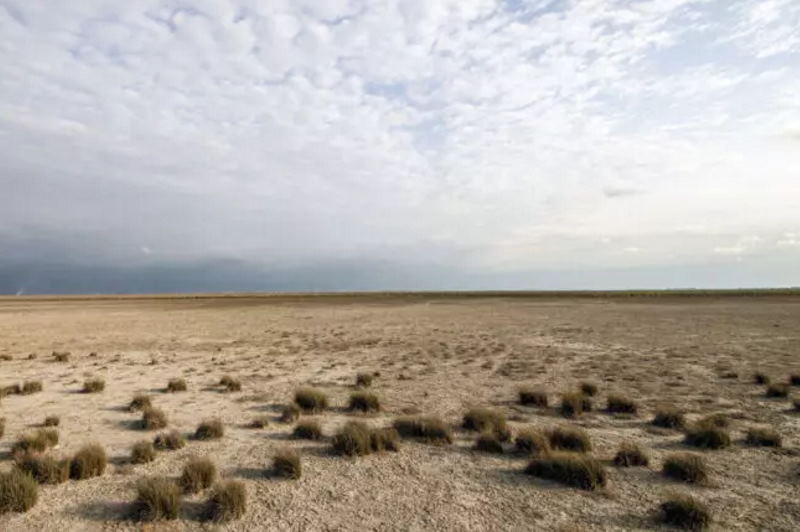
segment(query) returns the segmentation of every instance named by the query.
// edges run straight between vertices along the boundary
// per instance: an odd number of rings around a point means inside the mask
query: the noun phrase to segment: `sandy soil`
[[[0,361],[0,386],[38,378],[45,384],[42,393],[4,397],[0,412],[6,419],[6,432],[0,443],[0,469],[11,468],[10,446],[18,436],[37,427],[47,414],[61,416],[59,455],[68,455],[86,442],[99,441],[107,449],[112,463],[102,478],[42,487],[38,504],[26,514],[0,514],[0,530],[135,530],[143,526],[128,517],[136,479],[148,475],[176,476],[189,455],[207,455],[217,462],[224,476],[245,481],[250,503],[245,518],[216,528],[228,530],[584,530],[659,529],[654,519],[656,506],[671,492],[691,493],[712,508],[716,530],[800,530],[800,417],[786,400],[768,400],[750,378],[756,368],[781,380],[800,368],[800,298],[567,299],[351,298],[323,299],[236,299],[0,301],[0,355],[12,355],[12,361]],[[278,422],[278,407],[290,401],[294,388],[308,383],[328,391],[335,408],[318,417],[327,435],[354,416],[382,426],[406,411],[439,414],[456,427],[465,409],[476,404],[504,410],[515,429],[529,425],[544,428],[575,423],[590,432],[598,459],[609,460],[624,439],[636,442],[651,452],[651,467],[620,469],[609,465],[609,487],[599,492],[583,492],[520,474],[527,461],[518,455],[493,456],[471,450],[474,435],[458,430],[455,444],[441,447],[405,441],[400,452],[348,459],[329,454],[329,443],[293,440],[290,425]],[[655,408],[668,405],[685,409],[691,419],[716,411],[732,414],[734,445],[724,450],[702,452],[713,471],[712,486],[694,487],[666,480],[658,472],[664,454],[685,449],[680,432],[654,430],[648,423]],[[149,392],[169,416],[170,426],[190,435],[203,417],[222,416],[227,431],[222,441],[191,442],[181,451],[160,453],[153,464],[127,464],[131,444],[155,434],[135,428],[140,416],[125,409],[135,392]],[[595,412],[571,422],[554,411],[516,405],[516,389],[523,384],[543,385],[555,396],[587,378],[600,384],[599,405],[609,393],[623,392],[639,400],[643,410],[637,418]],[[385,404],[384,413],[368,416],[351,415],[342,408],[353,389],[354,375],[360,371],[380,371],[373,388]],[[302,452],[304,473],[299,481],[287,481],[263,476],[273,454],[286,445]],[[767,423],[784,436],[783,449],[751,448],[741,443],[745,429]],[[203,495],[186,498],[184,519],[154,525],[151,530],[216,529],[197,518]],[[78,393],[89,375],[105,378],[108,388],[101,394]],[[216,383],[227,373],[244,383],[240,393],[222,393]],[[172,377],[185,377],[190,389],[183,393],[163,393]],[[272,417],[270,427],[256,430],[245,426],[258,414]],[[52,361],[53,350],[73,353],[68,364]],[[721,379],[726,371],[737,371],[739,379]]]

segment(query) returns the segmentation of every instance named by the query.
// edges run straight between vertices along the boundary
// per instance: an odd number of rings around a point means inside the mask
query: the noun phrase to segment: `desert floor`
[[[46,415],[60,415],[60,445],[51,452],[65,457],[85,443],[96,441],[105,446],[111,462],[103,477],[40,488],[38,504],[27,513],[0,515],[0,530],[289,530],[594,530],[657,529],[656,508],[671,492],[688,493],[708,504],[714,516],[713,530],[800,530],[800,415],[787,399],[767,399],[751,375],[758,369],[781,381],[800,369],[800,297],[576,298],[340,297],[324,298],[268,298],[29,300],[0,299],[0,354],[13,357],[0,363],[0,386],[41,379],[45,390],[31,395],[10,395],[1,399],[0,416],[6,418],[5,436],[0,440],[0,471],[13,466],[9,449],[16,438],[39,427]],[[579,425],[591,434],[594,456],[607,462],[609,482],[604,490],[589,493],[521,474],[528,460],[517,454],[491,455],[472,450],[475,434],[458,429],[463,412],[470,406],[489,406],[505,412],[513,428]],[[292,439],[292,425],[278,422],[278,412],[300,385],[312,385],[329,393],[334,407],[317,417],[329,436],[347,419],[357,418],[384,426],[405,413],[439,414],[455,428],[456,442],[446,447],[404,440],[400,451],[350,459],[331,454],[330,443]],[[217,462],[223,476],[245,481],[249,506],[243,519],[221,525],[205,524],[198,517],[203,495],[187,497],[180,520],[144,526],[129,517],[137,478],[152,475],[176,477],[190,455],[207,455]],[[681,407],[691,419],[719,411],[731,415],[734,444],[725,450],[701,451],[712,471],[712,485],[697,487],[664,479],[659,468],[665,454],[686,449],[680,432],[654,429],[649,422],[656,407]],[[160,452],[154,462],[140,466],[127,463],[131,445],[156,433],[137,428],[140,415],[126,409],[135,392],[148,392],[169,417],[170,426],[190,436],[201,419],[219,416],[227,429],[222,440],[190,443],[180,451]],[[540,385],[551,392],[551,403],[586,379],[601,387],[595,404],[602,407],[608,393],[624,393],[640,402],[639,416],[610,415],[599,410],[572,421],[559,416],[557,410],[518,406],[515,393],[521,385]],[[371,388],[383,401],[383,413],[356,415],[344,410],[357,372],[381,372]],[[265,475],[274,452],[287,446],[301,451],[304,475],[298,480],[279,480]],[[609,462],[622,441],[635,441],[652,455],[649,468],[616,468]],[[744,430],[768,424],[784,437],[783,449],[749,447],[742,442]],[[83,381],[92,375],[106,379],[106,390],[97,394],[80,394]],[[224,374],[242,380],[242,392],[223,393],[217,383]],[[189,391],[165,394],[168,379],[185,377]],[[270,425],[262,430],[246,427],[258,415],[271,416]],[[71,351],[70,362],[54,362],[52,351]],[[721,378],[733,370],[739,378]]]

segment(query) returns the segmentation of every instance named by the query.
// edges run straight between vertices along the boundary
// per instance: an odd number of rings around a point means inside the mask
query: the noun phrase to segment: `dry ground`
[[[800,530],[800,415],[790,410],[790,401],[763,398],[764,387],[752,384],[751,373],[760,369],[780,380],[800,368],[800,298],[767,297],[588,299],[460,298],[186,299],[52,301],[0,300],[0,354],[14,357],[0,363],[0,386],[40,378],[44,392],[4,397],[0,411],[7,421],[0,447],[0,469],[11,468],[10,446],[16,437],[37,427],[48,414],[61,416],[59,455],[68,455],[84,443],[98,440],[108,451],[112,463],[102,478],[41,487],[38,504],[26,514],[0,514],[0,530],[129,530],[143,527],[128,517],[136,479],[146,475],[176,476],[189,455],[207,455],[217,462],[224,476],[245,481],[250,502],[244,519],[218,527],[227,530],[601,530],[660,528],[653,518],[657,506],[670,492],[690,493],[710,505],[717,530]],[[296,387],[309,383],[328,392],[335,407],[318,418],[329,435],[348,418],[359,417],[379,426],[408,411],[437,414],[457,427],[464,410],[476,404],[504,410],[515,429],[528,425],[545,428],[573,423],[589,430],[598,459],[609,460],[622,440],[633,440],[651,452],[650,468],[609,468],[609,486],[600,492],[582,492],[520,474],[527,460],[515,455],[492,456],[471,450],[474,435],[458,430],[455,444],[441,447],[405,441],[400,452],[349,459],[330,455],[328,443],[292,440],[291,425],[277,422],[279,406],[289,402]],[[655,408],[667,405],[685,409],[691,419],[716,411],[732,414],[734,445],[722,451],[702,451],[712,470],[712,486],[694,487],[665,480],[658,471],[664,454],[685,448],[680,433],[654,430],[647,424]],[[149,392],[169,416],[170,426],[189,435],[203,417],[222,416],[227,431],[222,441],[191,442],[180,451],[159,454],[155,462],[136,466],[125,463],[132,443],[154,435],[134,427],[139,416],[124,409],[135,392]],[[517,406],[514,395],[519,385],[542,385],[554,394],[573,389],[585,378],[600,384],[600,405],[609,393],[623,392],[639,400],[643,410],[637,418],[594,412],[576,421],[564,420],[553,410]],[[361,417],[342,410],[358,371],[380,371],[373,388],[386,405],[382,414]],[[287,445],[302,452],[304,473],[296,482],[263,476],[273,454]],[[784,449],[750,448],[741,443],[744,429],[765,424],[776,427],[784,438]],[[155,525],[158,530],[215,529],[198,519],[201,496],[192,496],[184,505],[183,520]],[[98,395],[77,393],[88,376],[104,377],[107,389]],[[223,394],[215,384],[226,373],[242,380],[243,391]],[[185,377],[190,389],[183,393],[163,393],[169,378]],[[266,429],[245,428],[259,414],[274,419]],[[53,350],[73,353],[68,364],[52,361]],[[738,371],[738,379],[720,378],[725,371]]]

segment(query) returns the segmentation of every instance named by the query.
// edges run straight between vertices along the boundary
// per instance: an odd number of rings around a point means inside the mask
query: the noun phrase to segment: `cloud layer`
[[[301,0],[154,0],[55,2],[0,0],[0,274],[7,292],[33,282],[19,272],[104,268],[107,272],[156,271],[234,263],[247,266],[247,287],[260,288],[258,280],[297,268],[344,281],[346,288],[389,288],[399,275],[411,289],[447,282],[468,288],[527,287],[555,271],[590,276],[594,287],[620,284],[617,272],[650,271],[648,285],[710,285],[708,277],[674,272],[721,271],[740,285],[798,284],[800,197],[800,3],[792,0]],[[46,290],[72,290],[64,280]],[[124,283],[96,290],[128,291]]]

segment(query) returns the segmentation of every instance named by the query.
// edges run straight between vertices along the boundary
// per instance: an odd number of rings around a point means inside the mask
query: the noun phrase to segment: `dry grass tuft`
[[[572,418],[580,416],[583,412],[588,412],[592,410],[592,403],[589,397],[581,393],[566,393],[561,396],[560,412],[565,417]]]
[[[549,403],[548,394],[544,391],[531,388],[523,388],[518,391],[519,403],[522,405],[542,407],[547,407]]]
[[[524,429],[519,431],[514,441],[516,451],[531,455],[538,455],[550,451],[550,444],[546,435],[539,431],[532,429]]]
[[[280,477],[292,479],[299,479],[302,473],[302,469],[300,457],[296,451],[288,449],[282,449],[273,457],[272,468],[273,474]]]
[[[328,408],[329,404],[327,396],[324,392],[310,388],[302,388],[295,391],[294,400],[297,405],[303,410],[309,412],[319,412]]]
[[[728,432],[722,428],[708,424],[700,423],[691,427],[686,430],[684,442],[688,445],[700,448],[716,450],[725,448],[731,445],[731,440]]]
[[[59,416],[51,415],[46,417],[43,423],[44,427],[54,427],[59,426],[60,422],[60,420]]]
[[[186,444],[185,438],[178,432],[173,430],[173,431],[162,433],[155,436],[153,444],[156,449],[161,450],[178,450],[184,447]]]
[[[769,384],[771,381],[770,377],[765,374],[761,372],[756,372],[753,376],[754,383],[758,384],[763,385]]]
[[[374,376],[368,373],[358,373],[356,376],[356,386],[361,387],[370,387],[372,384]]]
[[[210,459],[203,457],[191,457],[188,462],[184,465],[181,476],[178,482],[185,493],[196,493],[211,486],[217,478],[217,470],[216,466]]]
[[[580,389],[581,393],[589,397],[593,397],[597,395],[598,391],[598,387],[595,383],[589,382],[582,382],[580,385]]]
[[[356,410],[364,412],[377,412],[381,410],[381,407],[379,399],[375,394],[364,392],[356,392],[350,395],[348,410],[352,411]]]
[[[768,386],[764,395],[769,398],[784,398],[788,397],[789,393],[789,385],[782,383],[775,383],[768,385]]]
[[[612,395],[607,398],[607,411],[613,413],[638,414],[638,406],[636,402],[629,398],[621,396]]]
[[[605,486],[607,480],[605,471],[600,462],[590,456],[578,453],[562,452],[553,452],[532,459],[524,472],[537,477],[555,481],[584,490],[594,490]]]
[[[85,381],[82,389],[83,393],[97,393],[102,392],[105,388],[105,381],[101,378],[92,378]]]
[[[655,426],[673,429],[683,429],[685,426],[685,417],[683,413],[677,409],[673,408],[666,408],[657,410],[651,423]]]
[[[372,450],[371,443],[371,431],[369,427],[362,422],[356,421],[350,421],[338,432],[335,435],[332,442],[333,448],[337,453],[348,456],[360,456],[369,454]]]
[[[396,429],[389,427],[372,429],[370,433],[370,444],[372,452],[377,452],[388,451],[395,452],[399,451],[399,434]]]
[[[69,460],[63,459],[59,460],[51,456],[34,453],[27,453],[15,458],[15,465],[21,471],[29,475],[39,484],[59,484],[68,480],[70,467]]]
[[[752,428],[747,431],[745,440],[748,445],[756,446],[777,447],[782,447],[782,439],[779,433],[773,429],[767,428]]]
[[[140,464],[148,463],[154,461],[155,457],[155,452],[154,445],[148,441],[140,441],[132,446],[130,459],[131,463]]]
[[[224,427],[222,422],[218,417],[213,419],[209,419],[204,421],[199,424],[195,432],[195,438],[199,440],[206,440],[223,438],[224,432]]]
[[[107,463],[107,457],[105,451],[99,444],[94,443],[86,445],[79,450],[73,457],[70,464],[70,478],[77,480],[81,480],[99,476],[101,476],[105,471]]]
[[[141,411],[152,407],[152,401],[150,396],[143,394],[136,394],[129,405],[128,409],[131,411]]]
[[[246,513],[246,502],[247,498],[245,485],[242,482],[234,480],[227,480],[216,485],[207,502],[207,517],[211,520],[217,522],[224,522],[240,518]]]
[[[687,530],[703,530],[709,527],[712,521],[710,512],[706,505],[689,496],[679,495],[674,495],[660,505],[660,520],[665,524]]]
[[[548,431],[546,435],[552,448],[562,450],[581,453],[586,453],[591,451],[592,447],[589,435],[583,430],[579,428],[560,427]]]
[[[297,420],[300,416],[300,408],[295,404],[289,404],[282,407],[280,421],[284,423],[291,423]]]
[[[258,416],[249,423],[248,427],[256,429],[261,429],[265,428],[269,426],[269,418],[266,416]]]
[[[40,429],[32,433],[25,434],[21,437],[12,445],[11,450],[12,455],[16,456],[33,452],[43,452],[52,447],[58,444],[59,438],[57,429]]]
[[[137,484],[137,496],[134,503],[135,513],[139,519],[148,521],[177,519],[180,509],[181,495],[179,487],[170,479],[159,477],[151,477],[140,480]]]
[[[620,447],[613,460],[614,464],[621,467],[645,467],[649,465],[649,458],[645,452],[636,444],[629,442],[625,442]]]
[[[496,434],[490,432],[481,434],[480,433],[475,442],[475,449],[479,451],[495,454],[502,454],[504,450],[502,443],[497,437]]]
[[[53,357],[56,362],[68,362],[71,355],[71,353],[69,352],[55,352],[55,350],[52,354]]]
[[[323,437],[321,426],[317,420],[304,420],[297,424],[293,432],[294,437],[302,439],[317,440],[321,440]]]
[[[791,386],[800,386],[800,373],[791,373],[789,377],[788,382]]]
[[[166,414],[160,409],[155,407],[144,408],[141,422],[142,428],[146,430],[155,430],[164,428],[167,426],[168,422]]]
[[[228,392],[238,392],[242,390],[242,385],[239,380],[228,377],[228,379],[224,385],[225,391]]]
[[[185,379],[180,378],[169,379],[167,387],[167,391],[171,393],[187,391],[188,388]]]
[[[37,503],[38,497],[38,486],[35,480],[29,475],[17,469],[12,469],[10,472],[0,473],[0,515],[10,512],[26,512],[32,508]]]
[[[0,438],[2,438],[4,436],[5,432],[5,425],[6,421],[5,417],[0,417]]]
[[[402,437],[415,438],[436,444],[450,444],[453,440],[450,429],[447,425],[441,418],[433,416],[422,416],[418,417],[402,417],[395,420],[393,426]]]
[[[29,395],[35,393],[41,392],[43,389],[43,385],[41,380],[37,380],[35,381],[26,381],[24,382],[20,393],[24,395]]]
[[[511,440],[511,432],[507,425],[506,418],[502,413],[486,408],[472,408],[464,414],[462,425],[464,429],[475,431],[482,433],[493,433],[501,441],[505,442]]]
[[[690,453],[676,453],[666,457],[662,466],[662,471],[663,475],[669,478],[689,483],[702,484],[708,480],[708,474],[706,465],[702,457],[698,455]]]

